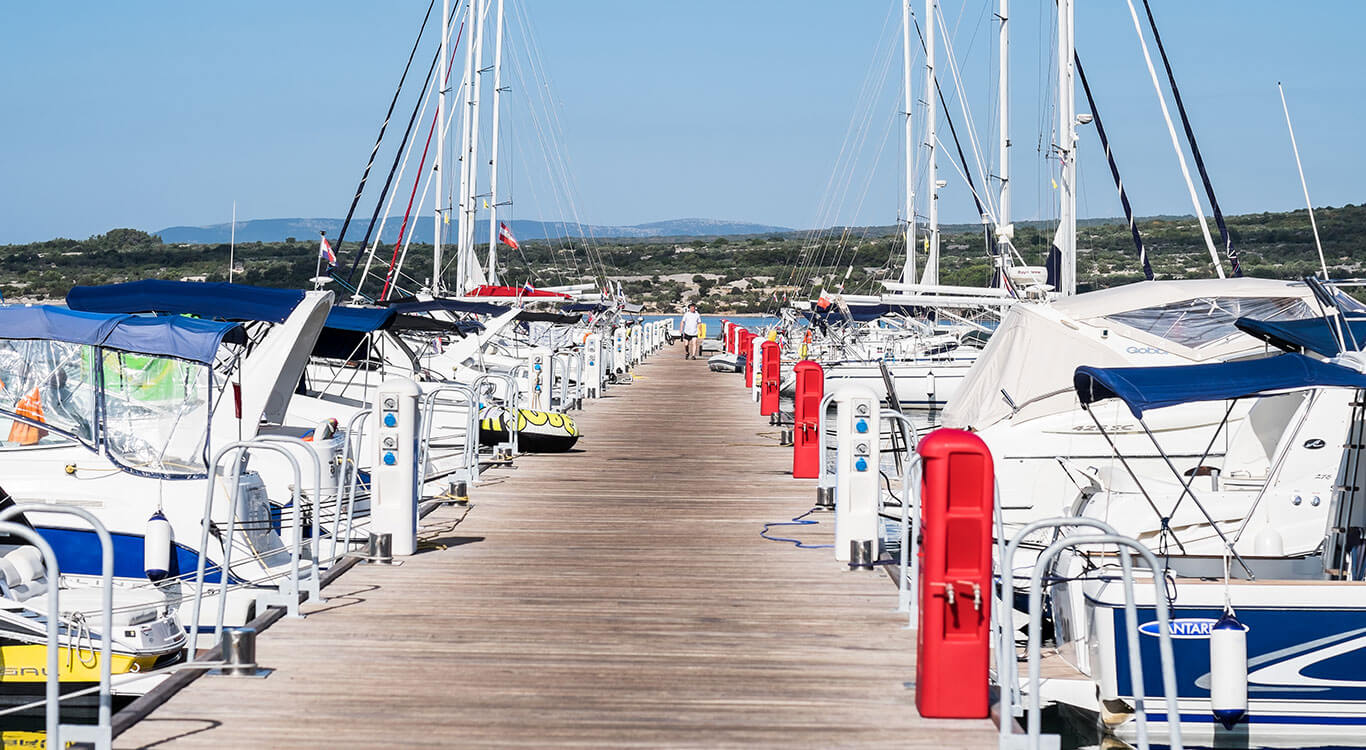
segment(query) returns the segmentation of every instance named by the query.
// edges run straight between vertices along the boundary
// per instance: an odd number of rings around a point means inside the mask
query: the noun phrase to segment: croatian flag
[[[319,252],[319,257],[326,260],[330,268],[337,264],[337,259],[325,235],[322,234]]]
[[[514,249],[519,249],[518,243],[511,232],[508,226],[504,223],[500,223],[500,229],[498,237],[499,242],[508,246]]]

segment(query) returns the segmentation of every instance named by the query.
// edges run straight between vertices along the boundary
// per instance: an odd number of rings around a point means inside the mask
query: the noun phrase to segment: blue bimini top
[[[62,341],[69,343],[105,347],[134,353],[180,358],[208,365],[213,363],[219,346],[223,343],[245,344],[245,332],[239,324],[178,317],[157,317],[85,312],[50,306],[2,306],[0,310],[0,338]]]
[[[1136,418],[1146,410],[1192,402],[1226,400],[1272,392],[1318,387],[1343,387],[1366,388],[1366,375],[1350,368],[1317,360],[1298,354],[1285,354],[1274,357],[1234,362],[1180,366],[1110,368],[1078,367],[1074,374],[1074,386],[1083,405],[1111,398],[1122,399]]]
[[[283,323],[304,298],[303,290],[268,288],[218,282],[188,282],[150,279],[109,285],[72,287],[66,298],[67,304],[73,310],[110,313],[151,313],[193,315],[221,320]]]

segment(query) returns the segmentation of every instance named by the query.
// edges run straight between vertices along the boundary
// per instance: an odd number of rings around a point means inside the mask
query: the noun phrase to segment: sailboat
[[[1141,427],[1111,404],[1083,411],[1071,384],[1072,370],[1081,365],[1112,366],[1176,365],[1237,360],[1266,354],[1264,342],[1239,330],[1235,322],[1242,317],[1284,321],[1314,317],[1319,304],[1313,289],[1303,282],[1238,277],[1227,278],[1207,227],[1203,231],[1217,279],[1151,280],[1080,294],[1076,290],[1076,175],[1077,127],[1100,119],[1075,112],[1075,80],[1079,71],[1072,29],[1073,2],[1064,0],[1058,6],[1058,84],[1060,92],[1055,137],[1060,163],[1060,225],[1055,236],[1052,266],[1060,297],[1052,301],[1017,305],[1009,310],[943,414],[943,425],[975,431],[992,450],[1002,490],[1002,506],[1008,527],[1057,514],[1082,488],[1097,482],[1109,486],[1130,481],[1115,453],[1122,452],[1138,477],[1165,476],[1167,465],[1151,447]],[[1209,471],[1220,466],[1228,446],[1214,437],[1224,409],[1218,404],[1193,404],[1153,414],[1153,423],[1171,447],[1170,456],[1181,471]],[[1180,148],[1176,152],[1202,227],[1206,224]],[[1239,404],[1228,414],[1234,424],[1247,416],[1247,404]],[[1159,97],[1173,143],[1179,146],[1165,102]],[[1133,226],[1127,196],[1122,200]],[[1109,437],[1097,430],[1097,418]]]
[[[916,276],[915,147],[912,126],[914,99],[912,14],[910,0],[901,0],[905,160],[903,166],[905,204],[903,234],[906,252],[899,281],[883,280],[884,293],[864,299],[837,297],[832,310],[807,313],[824,325],[843,324],[840,331],[811,348],[820,355],[827,381],[865,383],[902,408],[939,411],[954,398],[959,386],[980,353],[980,344],[991,336],[1000,313],[1020,302],[1021,293],[1011,282],[1012,229],[1006,214],[996,216],[995,287],[970,287],[939,283],[939,189],[945,184],[937,175],[937,104],[942,97],[936,73],[937,1],[927,0],[925,7],[925,135],[923,143],[927,156],[928,213],[925,238],[926,261],[920,277]],[[1006,82],[1008,35],[1004,12],[999,33],[1002,54],[1000,207],[1009,211],[1008,100]]]

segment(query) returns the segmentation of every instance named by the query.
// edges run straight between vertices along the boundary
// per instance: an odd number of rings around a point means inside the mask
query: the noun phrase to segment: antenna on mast
[[[236,205],[235,200],[232,203],[232,221],[230,231],[230,253],[228,271],[228,282],[232,284],[235,261],[235,241]]]
[[[1282,85],[1278,80],[1277,85],[1285,115],[1290,138],[1304,195],[1323,275],[1323,279],[1327,281],[1329,276],[1311,201],[1309,195],[1302,165]]]

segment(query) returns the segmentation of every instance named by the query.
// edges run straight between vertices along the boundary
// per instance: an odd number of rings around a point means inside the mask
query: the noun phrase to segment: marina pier
[[[276,671],[265,679],[201,676],[116,737],[115,747],[595,747],[991,747],[998,739],[991,720],[925,720],[915,712],[915,634],[896,610],[897,588],[884,571],[850,571],[825,549],[805,549],[760,538],[763,523],[788,520],[812,507],[815,481],[790,478],[791,456],[732,375],[715,375],[671,346],[638,367],[634,383],[615,387],[575,416],[585,437],[572,453],[525,456],[511,468],[489,469],[471,490],[469,506],[444,505],[421,520],[419,553],[394,566],[357,564],[324,589],[325,604],[304,604],[305,619],[283,618],[258,636],[257,662]],[[776,529],[813,545],[834,539],[830,513],[815,513],[816,525]]]

